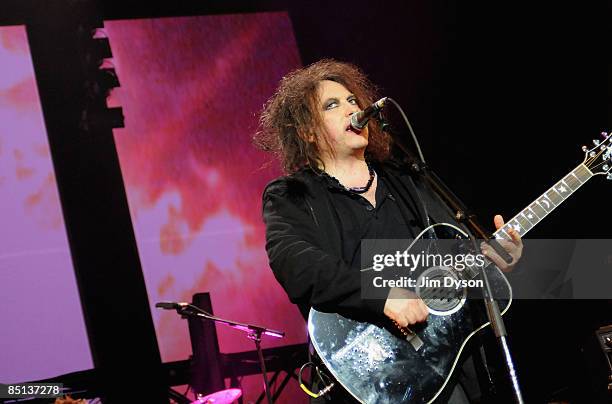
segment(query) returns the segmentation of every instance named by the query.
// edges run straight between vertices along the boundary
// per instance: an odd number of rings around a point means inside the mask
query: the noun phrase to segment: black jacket
[[[289,176],[281,177],[269,183],[263,192],[263,218],[266,225],[266,245],[270,266],[276,278],[285,290],[291,302],[298,304],[302,313],[306,319],[310,306],[322,311],[351,312],[377,316],[383,314],[384,300],[365,300],[361,298],[361,274],[342,259],[341,224],[336,212],[332,205],[327,188],[314,171],[307,167]],[[399,206],[406,223],[408,217],[418,217],[424,229],[428,222],[455,222],[450,211],[437,195],[429,189],[417,175],[411,175],[407,167],[391,162],[375,165],[378,176],[383,177],[392,194],[401,201]]]

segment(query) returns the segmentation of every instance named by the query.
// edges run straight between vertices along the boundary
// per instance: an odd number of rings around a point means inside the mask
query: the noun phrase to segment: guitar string
[[[597,168],[607,163],[605,160],[596,165],[593,165],[593,161],[599,158],[599,156],[607,150],[612,153],[612,149],[609,145],[607,148],[599,148],[597,153],[593,156],[589,156],[585,161],[585,165],[589,170],[592,169]],[[504,226],[497,230],[494,234],[498,233],[504,229],[504,227],[508,227],[510,222],[518,218],[522,211],[514,217]],[[429,293],[422,293],[420,297],[424,300],[432,300]],[[400,329],[400,331],[404,332],[404,327],[402,327],[394,321],[395,325]],[[458,275],[461,278],[462,271],[459,271],[451,267]],[[466,269],[474,270],[475,269],[471,266],[467,266]],[[493,263],[487,259],[488,263],[485,268]],[[470,279],[473,279],[478,274],[470,276]],[[508,241],[512,241],[505,238],[502,233],[501,237]],[[568,198],[564,198],[561,202],[562,202]],[[539,217],[538,223],[541,219]],[[574,190],[572,190],[573,195]]]
[[[599,167],[608,163],[608,162],[604,160],[600,163],[589,168],[591,169],[595,169]]]
[[[592,164],[593,160],[594,160],[598,159],[601,154],[604,153],[605,150],[608,150],[608,147],[604,147],[602,150],[602,148],[598,148],[598,152],[593,156],[589,156],[586,161],[585,164]],[[605,161],[603,161],[600,165],[605,163]]]
[[[468,275],[468,280],[474,279],[478,274],[476,268],[468,265],[465,272],[462,270],[460,271],[452,266],[448,267],[455,276],[463,280],[464,278],[463,273],[465,273]],[[435,297],[437,290],[429,288],[423,291],[420,295],[421,298],[426,299]],[[591,156],[586,159],[585,165],[590,164],[596,159],[603,153],[605,149],[599,148],[595,156]],[[497,230],[495,233],[497,233],[503,230],[510,227],[509,223],[514,220],[518,220],[520,213],[515,216],[504,226]],[[494,263],[490,260],[486,260],[488,261],[485,268]],[[589,168],[595,168],[606,163],[604,162]],[[502,238],[507,241],[512,241],[511,238],[505,238],[502,233]],[[561,202],[565,200],[565,197]]]
[[[606,164],[605,160],[596,165],[593,165],[593,161],[597,160],[606,150],[609,150],[609,146],[605,148],[599,148],[594,156],[588,156],[585,162],[585,166],[589,169],[594,169]],[[437,290],[433,289],[425,289],[425,291],[420,294],[421,298],[425,299],[429,299],[435,297]],[[474,267],[469,265],[465,268],[469,270],[464,273],[468,273],[468,279],[474,279],[478,275],[475,271]],[[450,268],[454,274],[454,275],[462,279],[466,279],[462,275],[464,272],[460,271],[455,268],[451,266]],[[510,227],[509,223],[519,217],[520,213],[515,216],[504,226],[499,229],[494,233],[496,233],[502,230],[506,227]],[[487,260],[488,262],[485,267],[485,268],[494,263],[490,260]],[[511,238],[505,238],[502,233],[502,238],[507,241],[511,241]],[[564,198],[561,202],[562,202],[568,198]]]

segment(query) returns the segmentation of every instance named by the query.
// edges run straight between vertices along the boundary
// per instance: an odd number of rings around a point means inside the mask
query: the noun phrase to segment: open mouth
[[[350,132],[358,134],[362,133],[360,132],[362,131],[354,128],[349,124],[346,128],[345,130],[346,132]]]

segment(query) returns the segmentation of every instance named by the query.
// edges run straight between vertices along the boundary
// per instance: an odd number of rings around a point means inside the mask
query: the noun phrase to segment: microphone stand
[[[512,261],[512,257],[501,247],[497,241],[488,231],[484,229],[476,219],[475,215],[467,213],[468,211],[462,203],[450,189],[442,182],[438,176],[425,165],[421,165],[419,169],[427,183],[435,190],[455,213],[455,218],[461,223],[465,224],[476,234],[495,249],[495,251],[499,254],[508,262]],[[524,404],[513,360],[507,342],[507,333],[503,319],[497,302],[494,298],[490,285],[486,267],[482,271],[484,297],[483,301],[486,308],[487,316],[501,349],[509,375],[513,390],[516,402],[520,404]]]
[[[455,219],[469,227],[473,233],[484,240],[507,262],[511,262],[512,258],[490,233],[480,225],[475,215],[470,213],[466,207],[461,201],[448,187],[427,165],[424,161],[418,162],[396,134],[390,130],[389,124],[379,115],[378,119],[383,129],[393,137],[395,143],[409,161],[412,170],[420,175],[443,200],[455,214]],[[507,333],[499,307],[493,296],[485,266],[482,271],[483,282],[484,302],[486,308],[487,316],[501,349],[509,375],[513,390],[515,401],[520,404],[524,403],[512,357],[507,342]],[[472,241],[477,241],[469,234]]]
[[[267,377],[267,372],[261,346],[261,339],[262,335],[266,335],[278,338],[283,338],[285,334],[281,331],[278,331],[255,325],[236,322],[215,317],[196,306],[191,304],[177,304],[175,307],[178,313],[183,317],[191,316],[198,317],[213,321],[219,324],[223,324],[232,328],[240,330],[247,333],[247,338],[253,340],[255,344],[264,382],[264,389],[268,404],[273,404],[269,383]]]

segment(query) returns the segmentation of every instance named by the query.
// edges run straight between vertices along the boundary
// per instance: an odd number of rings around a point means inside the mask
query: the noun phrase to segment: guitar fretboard
[[[507,232],[512,227],[522,237],[577,190],[594,175],[584,164],[581,164],[573,170],[548,190],[541,195],[532,203],[526,208],[507,222],[503,227],[497,230],[494,234],[497,239],[511,239]]]

